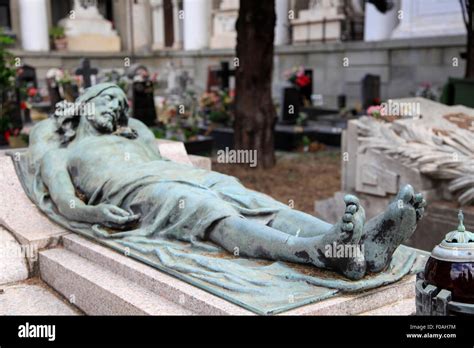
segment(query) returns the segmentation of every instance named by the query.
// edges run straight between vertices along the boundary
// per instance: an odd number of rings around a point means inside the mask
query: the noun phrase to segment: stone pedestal
[[[395,2],[395,6],[385,14],[378,11],[374,5],[370,3],[366,3],[365,8],[364,41],[379,41],[386,40],[390,38],[394,29],[399,23],[398,16],[399,5],[398,2]]]
[[[432,36],[463,35],[467,33],[463,20],[461,7],[459,1],[445,0],[419,0],[415,1],[409,0],[402,0],[401,4],[402,18],[399,25],[392,34],[392,38],[396,39],[401,38],[406,38]]]
[[[309,9],[299,11],[298,18],[291,21],[293,29],[293,43],[302,43],[324,41],[338,41],[341,39],[342,29],[342,23],[345,18],[341,8],[342,4],[341,0],[332,1],[330,0],[323,0],[316,2],[311,2]]]
[[[184,0],[183,6],[184,12],[184,50],[194,50],[206,48],[209,46],[209,26],[210,3],[209,1],[190,0]]]
[[[212,10],[212,36],[210,40],[210,48],[235,48],[237,35],[235,26],[238,16],[239,4],[239,0],[223,0],[216,9]]]
[[[119,52],[121,48],[120,38],[112,27],[112,23],[104,18],[99,12],[97,7],[93,5],[89,5],[85,7],[81,4],[79,0],[74,1],[73,17],[69,16],[61,20],[59,24],[65,28],[65,33],[68,40],[68,51],[82,52],[86,51],[95,52]]]
[[[19,2],[21,29],[22,48],[27,51],[49,51],[48,22],[47,15],[46,0],[20,0]]]

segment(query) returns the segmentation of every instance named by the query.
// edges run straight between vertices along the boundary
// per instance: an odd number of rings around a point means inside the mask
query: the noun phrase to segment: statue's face
[[[95,112],[93,116],[88,119],[96,129],[103,133],[112,133],[120,126],[127,125],[128,121],[127,111],[128,109],[128,103],[125,94],[118,88],[110,88],[105,90],[91,101],[95,104]]]

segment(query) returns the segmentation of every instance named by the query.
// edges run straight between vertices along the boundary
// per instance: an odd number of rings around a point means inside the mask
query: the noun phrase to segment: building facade
[[[399,97],[415,91],[420,83],[442,84],[450,76],[463,76],[464,63],[461,57],[465,44],[465,27],[459,2],[451,0],[399,0],[391,10],[384,14],[380,12],[371,4],[363,5],[364,0],[276,0],[275,55],[274,84],[276,88],[285,70],[300,65],[313,69],[313,91],[323,96],[328,105],[335,105],[338,94],[346,94],[349,101],[359,99],[360,81],[367,72],[381,76],[383,97]],[[27,63],[37,67],[40,79],[52,67],[72,68],[77,66],[79,58],[86,56],[99,68],[122,68],[126,59],[146,64],[149,68],[165,72],[171,61],[175,67],[189,71],[198,88],[205,88],[208,67],[233,58],[236,39],[235,25],[238,15],[239,0],[0,0],[0,27],[17,38],[14,53]],[[54,50],[48,34],[50,29],[59,25],[65,26],[70,48],[60,51]]]

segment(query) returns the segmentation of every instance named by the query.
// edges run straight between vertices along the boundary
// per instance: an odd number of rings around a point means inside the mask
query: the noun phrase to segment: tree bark
[[[466,63],[466,67],[465,78],[470,79],[474,79],[474,31],[473,22],[474,0],[466,0],[467,8],[467,15],[468,19],[467,28],[467,48]]]
[[[257,167],[269,168],[275,164],[274,147],[274,129],[276,118],[276,112],[272,101],[271,90],[273,62],[273,53],[274,29],[276,20],[275,7],[275,0],[240,0],[239,16],[236,24],[237,34],[237,45],[236,49],[238,66],[236,66],[236,84],[234,138],[235,150],[257,150]]]

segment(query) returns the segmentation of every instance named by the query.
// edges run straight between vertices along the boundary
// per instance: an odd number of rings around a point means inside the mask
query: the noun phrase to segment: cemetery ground
[[[248,165],[218,163],[217,158],[213,156],[212,166],[213,170],[236,177],[248,188],[267,194],[286,204],[293,204],[293,208],[303,211],[309,214],[314,214],[314,201],[330,197],[340,189],[340,179],[341,167],[340,148],[328,148],[315,152],[288,152],[276,151],[277,162],[273,168],[265,170],[252,168]]]

